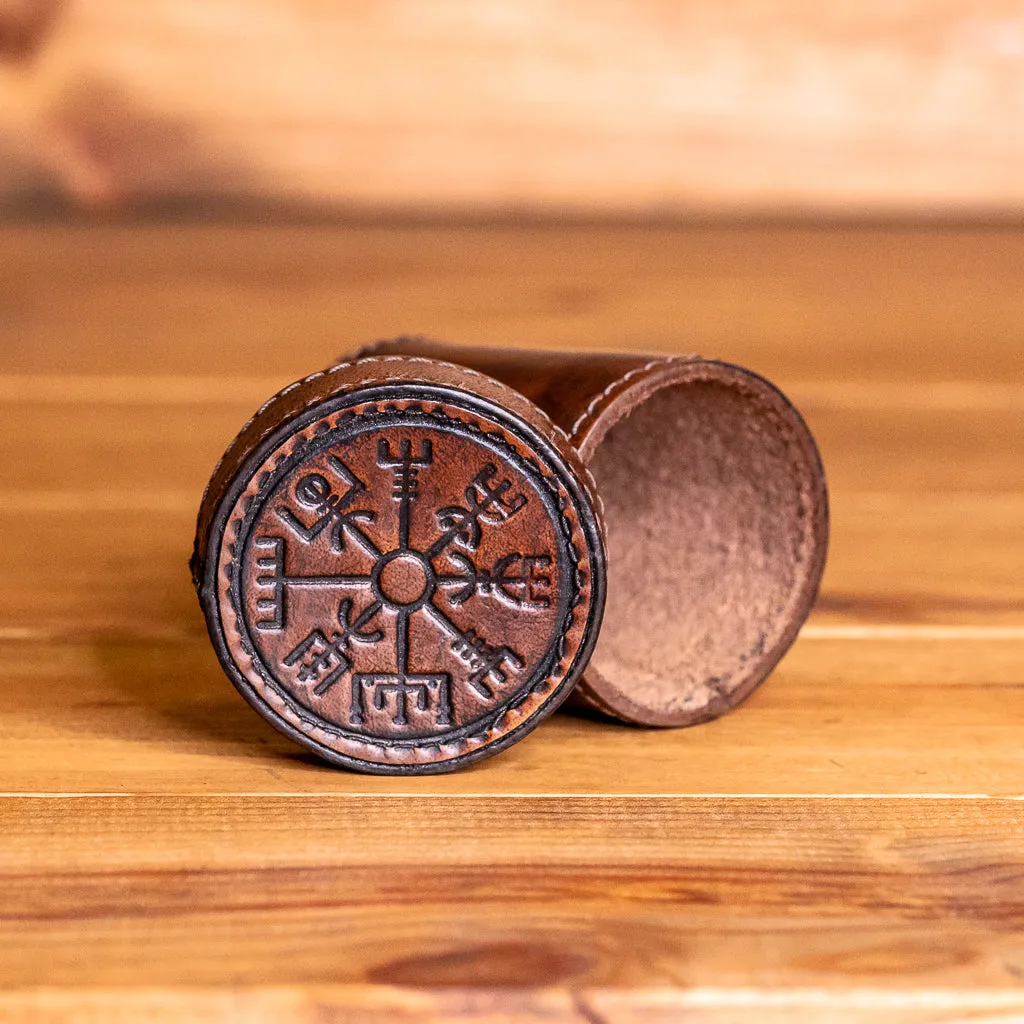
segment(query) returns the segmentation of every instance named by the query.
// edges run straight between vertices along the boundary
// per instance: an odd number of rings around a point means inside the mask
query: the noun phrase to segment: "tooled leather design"
[[[526,700],[533,693],[547,693],[553,679],[562,678],[570,666],[572,651],[567,661],[565,643],[582,597],[577,578],[581,556],[572,540],[575,530],[572,522],[564,512],[560,516],[561,525],[575,570],[568,576],[573,582],[573,589],[567,600],[568,608],[554,640],[557,650],[557,662],[545,677],[526,690],[520,691],[490,714],[479,719],[464,738],[466,746],[482,741],[501,731],[502,719]],[[273,469],[261,472],[262,487],[242,503],[248,511],[237,510],[229,522],[226,543],[236,545],[242,523],[253,507],[266,502]],[[341,735],[344,731],[297,709],[298,714],[307,732],[311,729],[330,737]],[[237,619],[241,614],[238,604],[238,579],[226,566],[223,581],[229,586],[229,603]],[[248,658],[257,666],[263,661],[244,631],[239,631],[239,643]],[[488,432],[480,423],[462,419],[457,423],[489,437],[491,444],[501,444],[503,440],[492,431]],[[454,741],[446,733],[435,740],[416,739],[415,746],[436,750]],[[395,737],[376,737],[363,734],[358,739],[364,744],[383,747],[395,746]],[[534,463],[534,467],[557,498],[557,484],[539,464]],[[366,634],[375,625],[372,616],[359,624],[364,642]],[[383,409],[379,406],[372,412],[360,415],[382,414]],[[269,684],[280,686],[273,678],[264,680]],[[434,409],[429,416],[436,418],[440,413]],[[419,411],[415,405],[405,411]],[[290,453],[282,453],[281,461]],[[515,653],[509,652],[511,657],[518,657]]]
[[[221,528],[224,541],[200,548],[200,540],[209,541],[215,513],[229,493],[239,494],[235,480],[253,452],[258,451],[284,424],[303,417],[303,422],[312,423],[307,413],[326,401],[350,411],[359,405],[357,391],[382,385],[406,385],[432,388],[438,396],[463,394],[452,381],[418,377],[415,365],[426,360],[388,357],[339,364],[288,387],[262,406],[220,462],[217,479],[211,482],[200,517],[200,532],[206,535],[198,540],[192,565],[213,636],[217,631],[218,614],[227,627],[226,644],[237,652],[233,658],[245,686],[234,680],[250,702],[276,725],[275,716],[284,720],[291,735],[329,757],[332,750],[344,764],[369,770],[411,770],[418,771],[447,770],[447,765],[464,762],[502,748],[512,739],[530,729],[565,696],[593,642],[603,600],[603,559],[598,541],[597,523],[587,502],[586,486],[573,471],[571,462],[580,463],[564,435],[556,435],[555,453],[563,448],[572,461],[554,473],[528,439],[532,435],[516,433],[515,416],[500,428],[477,418],[466,408],[458,407],[454,420],[441,408],[442,396],[425,405],[392,398],[379,407],[366,406],[367,415],[384,418],[400,407],[410,415],[420,415],[423,422],[433,428],[444,424],[481,438],[491,450],[518,451],[518,458],[550,496],[560,554],[528,550],[530,541],[539,535],[535,529],[508,536],[509,551],[499,550],[482,559],[472,555],[473,545],[467,540],[465,549],[455,547],[451,565],[442,570],[436,563],[424,571],[428,553],[425,538],[388,539],[378,555],[351,584],[383,602],[387,615],[356,603],[348,593],[340,598],[336,623],[315,620],[293,637],[275,654],[299,682],[325,687],[320,697],[339,681],[335,673],[344,660],[353,664],[343,684],[365,689],[358,705],[360,716],[381,718],[381,711],[396,716],[396,736],[350,735],[344,747],[331,746],[345,730],[332,728],[332,724],[289,697],[276,681],[257,670],[261,654],[239,626],[245,614],[241,606],[242,582],[232,567],[245,553],[237,548],[240,524],[260,500],[266,503],[276,467],[292,450],[293,441],[314,429],[308,425],[282,442],[273,463],[244,470],[250,476],[239,497],[230,499],[236,505]],[[479,624],[465,621],[465,615],[445,618],[444,608],[425,614],[428,625],[432,621],[451,642],[454,655],[467,666],[467,678],[459,687],[474,687],[481,692],[492,689],[503,672],[515,684],[529,678],[529,685],[500,688],[500,702],[485,714],[455,720],[455,703],[450,694],[455,687],[450,661],[447,667],[427,665],[425,675],[416,664],[401,665],[403,648],[418,657],[416,631],[405,629],[406,641],[394,636],[381,646],[391,650],[388,666],[373,662],[361,666],[352,655],[361,650],[371,651],[387,625],[387,618],[410,619],[421,610],[420,593],[410,595],[401,589],[409,585],[408,579],[386,577],[388,572],[401,561],[405,566],[402,572],[431,576],[424,590],[453,592],[480,615],[482,602],[495,601],[505,606],[545,606],[548,564],[556,558],[566,570],[569,589],[561,588],[565,603],[559,602],[565,613],[554,632],[536,633],[536,643],[544,640],[552,654],[530,664],[547,665],[542,675],[517,676],[526,661],[529,633],[488,632],[489,611]],[[342,497],[337,482],[329,492],[322,478],[305,482],[303,491],[294,491],[286,525],[302,540],[310,540],[323,530],[321,544],[330,536],[338,505],[326,502]],[[416,448],[412,439],[400,433],[382,437],[376,469],[384,478],[395,472],[395,488],[411,486],[415,491],[415,474],[434,472],[423,468],[432,462],[429,446]],[[321,585],[298,567],[300,579],[283,579],[295,575],[296,567],[284,568],[291,555],[284,550],[284,536],[291,536],[275,522],[277,530],[260,531],[265,549],[256,553],[262,564],[260,571],[264,584],[279,571],[282,586],[305,588]],[[457,486],[465,486],[466,502],[492,500],[505,486],[499,464],[498,469],[486,467]],[[397,718],[415,719],[420,711],[438,712],[435,723],[440,731],[434,736],[403,737],[404,720],[398,723]],[[448,519],[465,528],[468,539],[472,533],[472,523],[459,520],[473,504],[451,509],[425,509],[428,523],[433,514],[439,526]],[[508,393],[520,405],[524,400],[501,385],[455,366],[458,375],[486,381],[492,394]],[[580,488],[573,497],[563,489],[558,473],[575,475]],[[332,370],[342,374],[353,368],[367,371],[366,376],[332,381]],[[408,370],[413,363],[413,372],[376,374],[372,370],[390,363]],[[360,752],[373,748],[390,753],[360,764]],[[372,507],[352,506],[357,528],[362,517],[372,514]],[[225,592],[220,612],[212,615],[211,602],[221,602],[222,586],[241,588]],[[350,530],[332,539],[332,543],[356,543]],[[257,690],[266,710],[245,692],[251,688]],[[441,728],[450,717],[458,735]],[[257,592],[256,600],[268,600],[266,588]],[[280,552],[279,570],[271,565]],[[423,727],[424,716],[419,714],[418,727]],[[579,517],[584,513],[589,527]],[[595,573],[602,579],[598,588]],[[314,440],[315,430],[306,439]],[[462,728],[467,721],[473,728]],[[464,459],[457,465],[468,466]],[[336,586],[336,580],[324,586]],[[351,720],[349,727],[360,724]],[[495,505],[487,515],[494,515]],[[216,558],[217,566],[208,564]]]

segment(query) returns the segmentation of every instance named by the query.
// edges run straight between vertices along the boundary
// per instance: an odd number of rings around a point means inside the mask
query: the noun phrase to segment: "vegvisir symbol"
[[[300,544],[311,545],[328,528],[331,551],[342,552],[348,539],[373,559],[367,574],[298,575],[286,573],[286,536],[256,536],[256,611],[263,616],[253,623],[260,632],[279,632],[288,627],[288,594],[294,588],[334,588],[367,591],[369,600],[356,615],[352,596],[339,599],[336,628],[314,628],[281,661],[300,683],[313,684],[312,693],[321,698],[348,676],[351,689],[349,723],[363,726],[371,709],[391,712],[391,724],[406,727],[416,715],[429,713],[438,727],[453,724],[452,675],[443,671],[413,671],[410,659],[410,620],[419,612],[448,638],[451,651],[467,666],[466,687],[484,702],[526,666],[523,656],[506,644],[489,642],[472,629],[462,630],[438,602],[439,592],[447,594],[450,605],[461,606],[473,598],[491,599],[525,612],[549,607],[551,556],[514,551],[496,559],[492,566],[478,566],[463,552],[478,550],[485,526],[501,527],[528,505],[527,495],[513,492],[513,482],[500,477],[497,465],[486,463],[464,488],[465,504],[442,507],[433,514],[439,535],[422,550],[410,544],[412,509],[420,494],[420,474],[435,463],[432,442],[400,438],[395,449],[387,439],[378,441],[375,466],[392,474],[391,500],[397,504],[397,547],[384,551],[362,526],[378,518],[371,509],[348,507],[368,490],[338,455],[328,454],[326,463],[341,487],[320,473],[304,474],[293,487],[293,500],[305,515],[281,502],[275,509],[277,518],[289,528]],[[394,620],[395,671],[355,671],[358,656],[352,645],[374,646],[385,639],[382,613]],[[444,555],[459,574],[444,574],[435,564]]]

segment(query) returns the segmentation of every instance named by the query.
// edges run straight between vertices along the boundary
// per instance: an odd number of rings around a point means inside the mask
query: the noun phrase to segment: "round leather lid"
[[[361,771],[398,774],[447,771],[495,753],[525,735],[566,697],[589,658],[601,621],[606,583],[601,531],[582,464],[566,437],[524,397],[473,371],[422,358],[371,358],[340,365],[283,390],[245,427],[215,473],[200,512],[193,571],[212,640],[226,672],[247,701],[273,725],[329,761]]]

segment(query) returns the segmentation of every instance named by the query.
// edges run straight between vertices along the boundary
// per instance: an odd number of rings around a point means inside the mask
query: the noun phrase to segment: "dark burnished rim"
[[[452,386],[430,383],[392,383],[361,388],[325,399],[282,424],[247,457],[220,501],[211,528],[199,594],[209,633],[219,659],[234,686],[252,707],[281,732],[330,763],[370,774],[413,775],[446,773],[499,753],[527,734],[562,703],[578,679],[592,654],[604,610],[606,574],[604,549],[596,514],[585,488],[552,442],[524,421],[495,403]],[[317,420],[357,405],[390,402],[444,403],[493,420],[502,429],[529,447],[554,475],[578,516],[580,530],[587,546],[586,556],[590,578],[590,601],[582,641],[561,681],[540,708],[515,728],[481,748],[435,763],[383,764],[352,757],[325,746],[279,716],[254,689],[237,666],[227,644],[220,615],[218,581],[221,549],[229,519],[239,498],[270,454],[292,436]],[[549,649],[533,681],[549,677],[558,652]],[[264,674],[258,659],[253,664],[267,683],[295,704],[294,698],[283,692],[272,674]],[[497,718],[508,707],[505,703],[493,714],[489,712],[485,719]],[[496,447],[483,433],[478,440],[488,447]],[[344,736],[348,731],[332,724],[330,730]],[[553,514],[561,515],[555,495]],[[466,729],[479,730],[479,721]],[[304,708],[302,712],[312,718],[317,717]],[[568,629],[568,618],[559,636]],[[410,739],[406,745],[420,745]],[[242,519],[250,521],[250,511]]]
[[[476,720],[439,735],[395,737],[382,740],[359,733],[323,718],[283,691],[259,650],[245,616],[240,613],[244,600],[241,578],[235,572],[229,585],[229,599],[237,617],[236,625],[244,651],[253,661],[253,666],[267,685],[273,687],[308,724],[338,737],[373,745],[416,748],[465,739],[485,731],[504,714],[515,707],[539,684],[545,691],[544,683],[561,657],[560,648],[550,644],[528,681],[506,700]],[[229,539],[235,550],[232,562],[240,562],[249,552],[253,525],[280,483],[308,458],[348,438],[381,428],[438,426],[434,415],[415,402],[413,408],[399,411],[377,411],[338,425],[278,462],[261,486],[262,500],[257,498],[240,518],[229,517],[226,523]],[[556,486],[543,478],[534,460],[523,458],[504,441],[460,421],[448,421],[446,431],[469,438],[512,466],[535,486],[549,518],[554,522],[563,521]],[[559,571],[562,581],[559,614],[561,636],[570,628],[579,602],[579,587],[572,570],[580,560],[573,550],[572,556],[559,559]],[[562,550],[570,547],[569,538],[562,535]],[[236,533],[231,532],[233,520],[238,522]]]

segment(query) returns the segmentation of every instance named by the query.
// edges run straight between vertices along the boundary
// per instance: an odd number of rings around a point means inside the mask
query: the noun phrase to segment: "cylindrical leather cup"
[[[829,525],[826,479],[815,442],[800,414],[774,385],[744,368],[698,357],[657,357],[461,347],[412,337],[373,344],[363,352],[422,355],[455,362],[491,375],[530,398],[567,432],[595,479],[603,509],[609,560],[608,601],[601,637],[573,700],[635,724],[682,727],[713,719],[739,704],[765,679],[793,643],[815,600],[826,560]]]
[[[591,654],[601,622],[605,590],[604,548],[588,474],[565,434],[523,395],[473,370],[423,358],[401,356],[356,359],[298,381],[268,401],[244,427],[215,470],[199,511],[192,571],[211,638],[226,673],[244,698],[275,727],[332,763],[370,773],[418,774],[448,771],[496,753],[528,733],[567,696]]]

